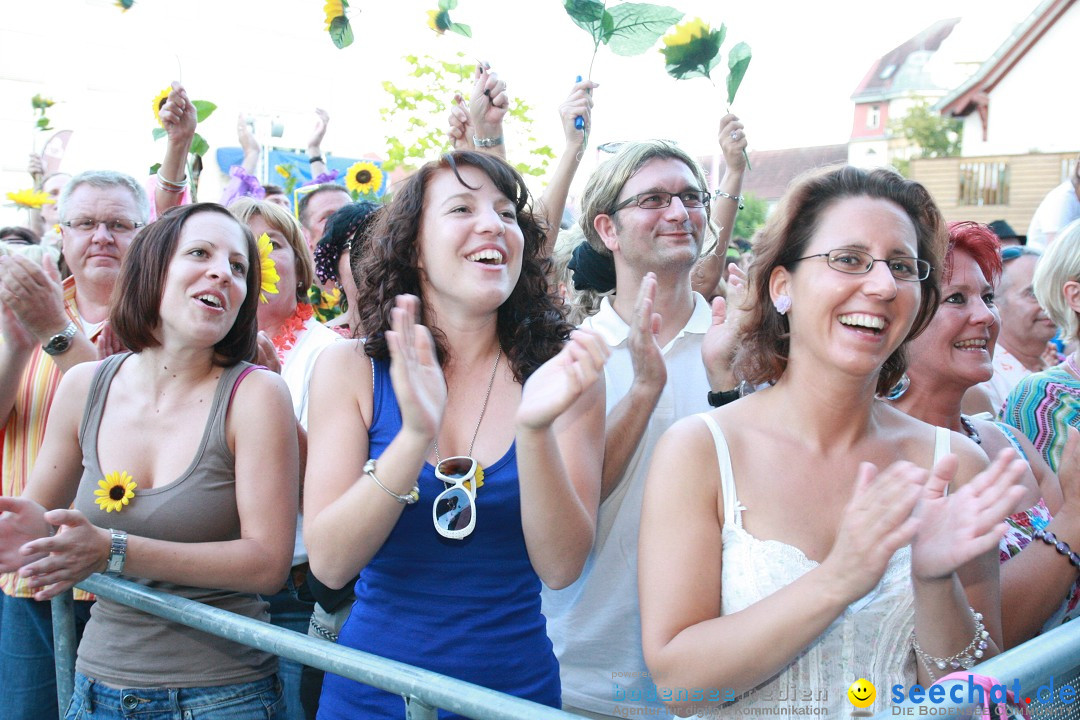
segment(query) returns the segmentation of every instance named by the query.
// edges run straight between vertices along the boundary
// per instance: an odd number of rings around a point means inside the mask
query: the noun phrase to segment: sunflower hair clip
[[[137,484],[126,471],[107,473],[105,477],[98,481],[99,489],[94,491],[95,501],[104,512],[122,511],[135,496],[135,491]]]

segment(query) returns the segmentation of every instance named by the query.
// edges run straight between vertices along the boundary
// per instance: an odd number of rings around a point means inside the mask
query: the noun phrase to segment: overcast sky
[[[381,82],[404,74],[401,56],[412,53],[451,58],[456,51],[487,60],[509,82],[511,94],[533,104],[537,137],[557,148],[562,144],[556,110],[577,74],[586,74],[592,50],[589,36],[570,22],[559,0],[460,0],[452,19],[473,26],[473,39],[436,35],[426,26],[427,12],[438,0],[354,1],[349,12],[357,41],[345,50],[335,49],[323,29],[323,0],[139,0],[124,14],[108,0],[54,0],[50,2],[6,2],[0,25],[0,130],[5,138],[0,155],[0,191],[27,185],[20,175],[34,141],[28,98],[39,92],[61,101],[50,114],[55,127],[75,129],[65,168],[112,167],[139,174],[160,158],[164,145],[151,141],[151,98],[172,79],[180,77],[193,98],[213,100],[220,109],[200,130],[213,146],[235,145],[235,122],[238,112],[281,116],[285,123],[284,145],[303,147],[313,122],[312,108],[325,107],[333,119],[323,148],[344,156],[383,152],[386,130],[377,111],[388,103]],[[956,33],[972,63],[982,60],[1039,4],[1034,0],[990,6],[977,0],[906,0],[902,3],[832,0],[822,2],[674,0],[670,4],[688,15],[729,26],[725,49],[742,40],[753,48],[753,58],[733,110],[745,120],[752,149],[767,149],[846,142],[852,126],[851,92],[877,58],[934,22],[949,17],[965,17]],[[597,83],[593,142],[652,137],[672,138],[696,152],[711,152],[723,107],[720,93],[704,79],[677,82],[667,76],[657,49],[633,58],[618,57],[602,47],[592,74]]]

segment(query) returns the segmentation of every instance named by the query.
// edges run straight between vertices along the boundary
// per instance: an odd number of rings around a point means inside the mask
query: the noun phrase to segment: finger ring
[[[732,131],[730,135],[732,140],[737,140],[739,134],[737,130],[736,131]]]

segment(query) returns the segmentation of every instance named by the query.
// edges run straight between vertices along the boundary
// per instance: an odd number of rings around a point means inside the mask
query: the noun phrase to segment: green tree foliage
[[[766,201],[750,193],[746,193],[743,197],[744,208],[737,213],[732,233],[732,238],[743,238],[750,241],[756,232],[765,222],[768,211],[768,205]]]
[[[963,125],[961,120],[953,118],[946,118],[934,110],[924,101],[915,105],[901,118],[890,123],[890,130],[893,137],[903,138],[918,148],[913,157],[923,158],[951,157],[960,155]],[[899,171],[906,176],[909,169],[909,160],[897,159],[895,163]]]
[[[385,81],[381,84],[390,98],[390,105],[379,110],[385,126],[395,132],[386,136],[386,160],[381,167],[388,172],[400,167],[410,171],[451,148],[447,134],[449,109],[456,92],[467,98],[472,89],[474,64],[465,60],[463,53],[457,53],[455,61],[440,60],[430,56],[406,55],[404,59],[410,68],[400,83]],[[550,146],[540,144],[533,131],[532,107],[520,100],[511,99],[511,107],[507,115],[507,158],[523,175],[543,176],[555,154]]]

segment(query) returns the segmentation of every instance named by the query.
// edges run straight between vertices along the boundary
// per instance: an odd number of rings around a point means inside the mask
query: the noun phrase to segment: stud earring
[[[779,315],[786,315],[792,305],[791,298],[787,295],[781,295],[774,300],[774,306]]]

